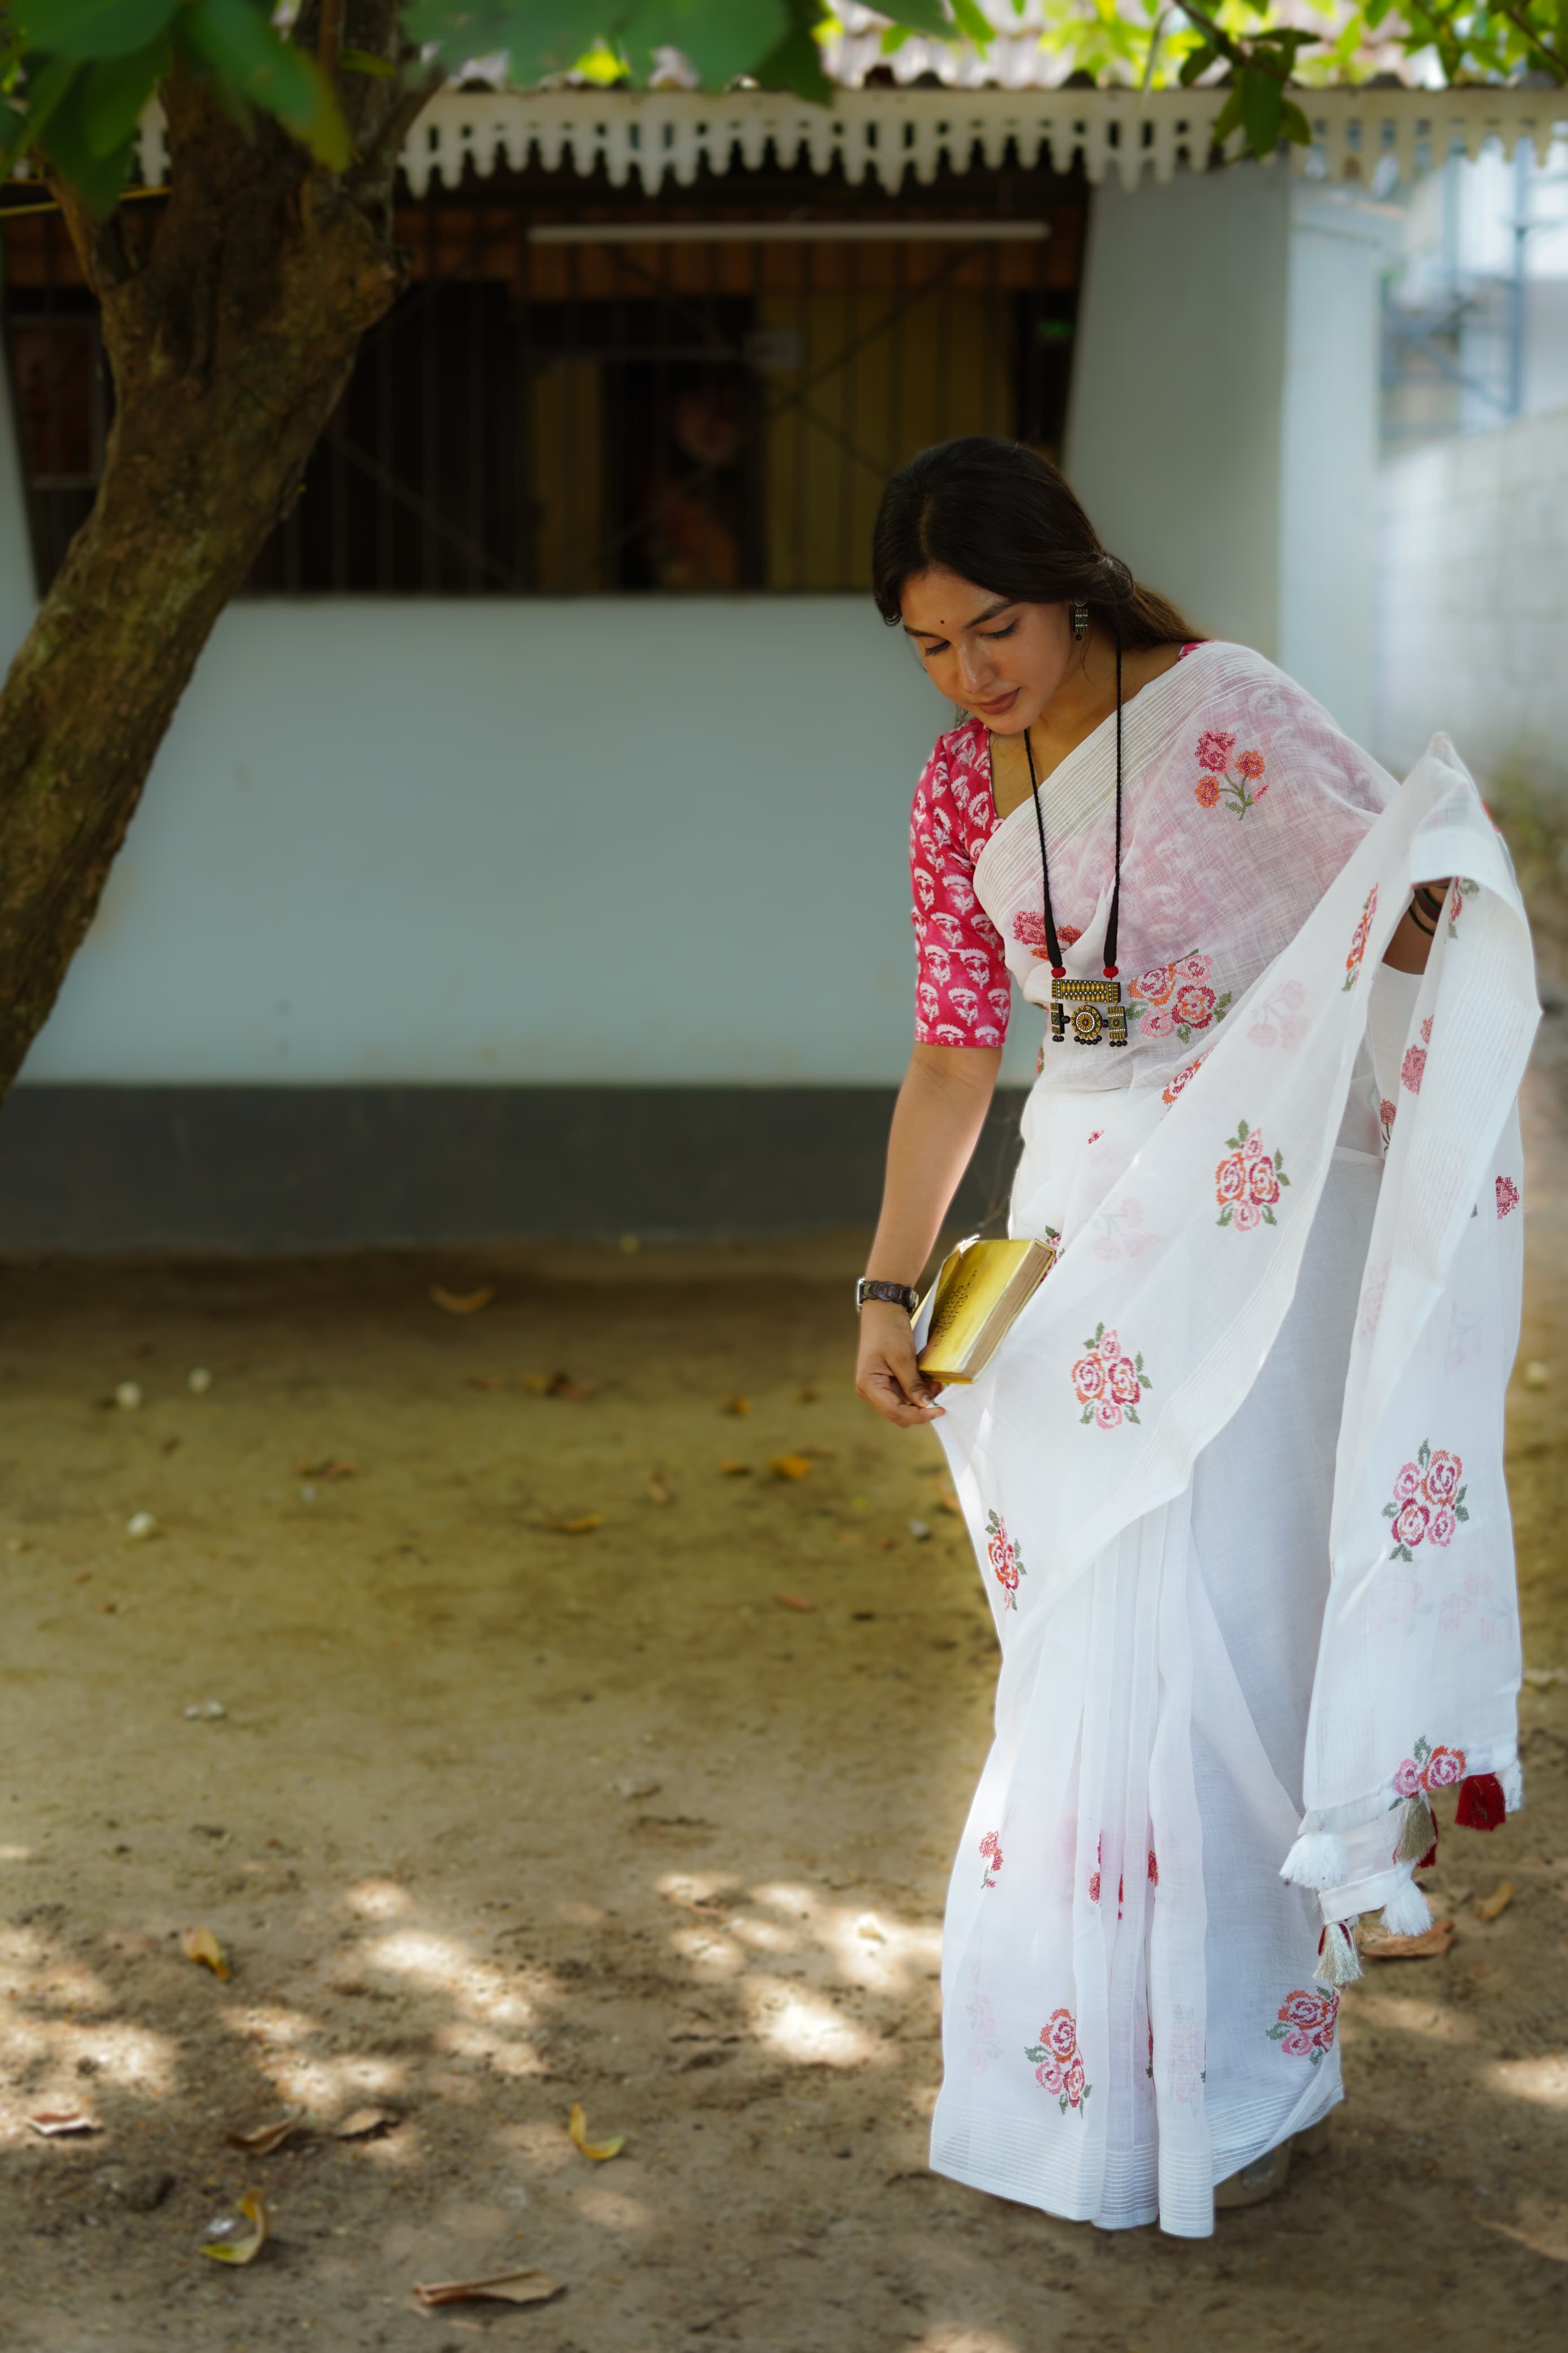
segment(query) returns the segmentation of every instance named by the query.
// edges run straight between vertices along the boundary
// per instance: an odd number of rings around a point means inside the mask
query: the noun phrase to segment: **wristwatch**
[[[856,1283],[856,1305],[858,1314],[868,1301],[884,1302],[900,1306],[912,1318],[920,1303],[920,1294],[914,1287],[861,1277]]]

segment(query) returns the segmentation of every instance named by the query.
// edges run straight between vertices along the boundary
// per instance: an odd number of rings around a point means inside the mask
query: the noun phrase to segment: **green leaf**
[[[761,59],[778,47],[791,29],[790,15],[782,0],[641,0],[626,22],[620,37],[636,69],[660,46],[679,48],[707,89],[722,89],[741,74],[752,72]]]
[[[345,167],[353,152],[334,92],[312,58],[281,38],[264,8],[248,0],[197,0],[182,10],[174,29],[178,46],[211,69],[226,93],[276,117],[305,144],[317,160],[337,170]]]
[[[25,0],[17,12],[21,32],[28,47],[53,56],[82,60],[97,60],[128,56],[147,48],[167,27],[181,0]]]
[[[963,37],[984,52],[988,48],[992,37],[992,27],[977,0],[950,0],[957,29]]]
[[[1281,128],[1283,137],[1291,143],[1306,146],[1312,145],[1312,133],[1307,116],[1295,102],[1287,99],[1282,109]]]
[[[79,70],[54,112],[39,143],[57,173],[97,217],[105,218],[113,209],[125,182],[131,162],[132,140],[128,134],[116,149],[106,154],[95,154],[87,136],[81,107],[89,78]]]
[[[1215,143],[1222,143],[1242,122],[1241,99],[1239,90],[1233,89],[1214,124],[1211,137]]]
[[[11,121],[0,148],[0,156],[9,160],[40,140],[58,106],[62,102],[80,68],[74,59],[52,58],[34,78],[29,79],[23,93],[26,100],[26,112]]]
[[[763,89],[790,91],[809,101],[825,105],[830,103],[835,93],[823,68],[820,51],[807,23],[797,13],[784,39],[755,66],[755,77]]]
[[[173,52],[167,38],[160,38],[144,49],[128,57],[106,58],[88,68],[80,104],[81,129],[89,151],[98,157],[107,158],[132,138],[145,103],[172,67]]]
[[[1183,86],[1190,86],[1214,63],[1218,53],[1210,44],[1205,43],[1184,58],[1179,71],[1179,80]]]
[[[409,38],[421,44],[437,43],[442,57],[449,65],[504,49],[510,53],[511,79],[524,87],[572,69],[599,41],[615,36],[630,11],[626,0],[416,0],[403,19]],[[723,0],[709,0],[715,12]]]
[[[1261,157],[1273,153],[1279,139],[1284,100],[1283,86],[1274,75],[1245,67],[1238,76],[1237,90],[1241,117],[1252,155]]]
[[[341,69],[366,77],[389,79],[396,78],[398,67],[384,58],[351,47],[341,49],[339,59]]]
[[[889,5],[884,12],[892,20],[895,26],[949,40],[953,37],[954,24],[940,0],[889,0]]]

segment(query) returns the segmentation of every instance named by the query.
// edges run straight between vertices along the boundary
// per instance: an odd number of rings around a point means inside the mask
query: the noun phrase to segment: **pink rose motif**
[[[1200,1029],[1210,1025],[1216,998],[1215,992],[1211,988],[1190,986],[1182,987],[1176,995],[1173,1010],[1175,1020],[1190,1028]]]
[[[1088,1883],[1088,1892],[1091,1902],[1097,1904],[1100,1901],[1101,1880],[1100,1873],[1098,1870],[1090,1875]]]
[[[1121,1405],[1108,1397],[1100,1398],[1094,1406],[1094,1419],[1097,1426],[1102,1429],[1111,1429],[1121,1426],[1123,1418]]]
[[[1117,1333],[1112,1329],[1103,1334],[1096,1345],[1096,1353],[1109,1365],[1113,1366],[1121,1358],[1121,1345]]]
[[[1465,1755],[1463,1751],[1439,1745],[1431,1753],[1423,1770],[1423,1783],[1429,1789],[1457,1786],[1465,1775]]]
[[[1034,910],[1021,910],[1013,918],[1013,936],[1019,944],[1029,947],[1038,955],[1045,954],[1045,930],[1043,913]]]
[[[1110,1395],[1120,1405],[1136,1404],[1141,1401],[1142,1390],[1132,1361],[1125,1356],[1121,1356],[1111,1370],[1110,1382]]]
[[[1063,2072],[1055,2059],[1048,2058],[1036,2068],[1036,2081],[1051,2094],[1060,2094],[1063,2089]]]
[[[1427,1506],[1416,1502],[1411,1502],[1405,1504],[1394,1517],[1392,1530],[1395,1545],[1414,1548],[1425,1540],[1430,1514]]]
[[[1209,977],[1212,959],[1205,955],[1194,955],[1181,958],[1173,968],[1173,976],[1177,983],[1205,984]]]
[[[1298,1989],[1289,1996],[1277,2013],[1281,2022],[1310,2028],[1321,2024],[1323,2006],[1321,1997],[1303,1989]]]
[[[1413,1758],[1406,1758],[1401,1763],[1394,1775],[1394,1787],[1398,1795],[1407,1799],[1415,1796],[1420,1786],[1420,1770]]]
[[[1198,1061],[1194,1061],[1184,1068],[1170,1081],[1163,1091],[1162,1099],[1167,1106],[1173,1104],[1176,1098],[1195,1074],[1201,1065]]]
[[[1249,1041],[1261,1048],[1271,1048],[1278,1040],[1279,1033],[1271,1023],[1257,1022],[1250,1026],[1247,1033]]]
[[[1257,786],[1253,797],[1255,802],[1259,800],[1266,796],[1269,789],[1269,784],[1266,781],[1259,781]]]
[[[1176,985],[1178,970],[1173,965],[1152,969],[1139,976],[1131,985],[1130,995],[1150,1005],[1160,1005],[1167,1001]]]
[[[1237,1201],[1233,1207],[1231,1222],[1237,1231],[1251,1231],[1262,1223],[1262,1208],[1254,1199],[1247,1198]]]
[[[1391,1129],[1396,1117],[1397,1104],[1386,1097],[1380,1100],[1379,1112],[1380,1123],[1386,1129]]]
[[[1230,1155],[1219,1164],[1215,1171],[1216,1200],[1222,1203],[1238,1200],[1245,1197],[1247,1189],[1247,1173],[1242,1155],[1238,1153]]]
[[[1108,1384],[1107,1367],[1097,1353],[1077,1361],[1072,1371],[1072,1378],[1077,1394],[1080,1401],[1087,1404],[1105,1395]]]
[[[1201,807],[1206,809],[1214,807],[1218,801],[1220,790],[1220,779],[1212,774],[1205,774],[1201,776],[1194,789],[1194,795]]]
[[[1251,1200],[1261,1207],[1272,1206],[1280,1199],[1280,1187],[1278,1175],[1271,1160],[1265,1156],[1252,1161],[1247,1170],[1248,1187]]]
[[[1462,1460],[1449,1451],[1438,1450],[1433,1453],[1427,1464],[1423,1483],[1426,1499],[1436,1504],[1451,1504],[1457,1496],[1462,1474]]]
[[[1234,733],[1208,729],[1199,739],[1196,756],[1201,768],[1223,774],[1229,767],[1237,739]]]
[[[1456,1514],[1449,1505],[1440,1505],[1435,1510],[1428,1532],[1429,1540],[1436,1545],[1447,1547],[1457,1530],[1458,1523]]]
[[[1265,762],[1262,754],[1254,748],[1237,754],[1234,765],[1241,776],[1254,782],[1264,775]]]
[[[1414,1094],[1419,1094],[1426,1060],[1426,1050],[1418,1046],[1412,1046],[1406,1050],[1401,1064],[1401,1082],[1403,1086]]]
[[[1405,1504],[1418,1496],[1420,1491],[1421,1474],[1415,1463],[1405,1463],[1398,1474],[1394,1484],[1393,1493],[1396,1504]]]
[[[1142,1022],[1142,1034],[1146,1037],[1163,1037],[1173,1034],[1176,1018],[1169,1005],[1151,1008]]]
[[[1075,2052],[1064,2071],[1063,2086],[1069,2103],[1075,2108],[1080,2105],[1086,2086],[1086,2073],[1081,2056]]]
[[[1251,1128],[1243,1146],[1243,1155],[1249,1162],[1255,1160],[1266,1151],[1262,1132],[1257,1128]]]
[[[1310,2056],[1314,2049],[1314,2041],[1311,2034],[1299,2028],[1290,2028],[1281,2039],[1280,2047],[1286,2054],[1295,2056]]]
[[[1521,1197],[1519,1187],[1508,1175],[1500,1175],[1496,1179],[1495,1187],[1497,1215],[1500,1219],[1505,1218],[1517,1207]]]
[[[1072,2057],[1076,2050],[1076,2023],[1070,2011],[1064,2008],[1059,2008],[1052,2013],[1049,2022],[1041,2030],[1041,2040],[1055,2055],[1065,2062]]]

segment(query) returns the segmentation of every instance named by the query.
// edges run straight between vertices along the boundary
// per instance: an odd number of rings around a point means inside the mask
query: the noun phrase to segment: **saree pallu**
[[[939,1425],[1003,1645],[994,1741],[955,1863],[944,1929],[944,2080],[932,2124],[932,2166],[975,2186],[1110,2228],[1152,2221],[1182,2236],[1213,2230],[1213,2186],[1339,2100],[1338,1984],[1357,1971],[1346,1923],[1379,1905],[1397,1927],[1425,1917],[1411,1871],[1430,1838],[1429,1793],[1460,1781],[1521,1802],[1514,1714],[1521,1660],[1502,1448],[1502,1395],[1517,1343],[1522,1251],[1516,1093],[1538,1015],[1526,924],[1507,855],[1453,749],[1439,737],[1402,788],[1369,795],[1355,844],[1305,918],[1177,1066],[1171,1055],[1128,1057],[1123,1084],[1103,1058],[1049,1045],[1026,1113],[1011,1229],[1061,1237],[1056,1265],[975,1385],[944,1391]],[[1456,877],[1424,976],[1384,974],[1380,959],[1416,880]],[[1011,883],[976,870],[981,899],[1005,938],[1023,866]],[[1193,712],[1177,708],[1161,739],[1174,744]]]

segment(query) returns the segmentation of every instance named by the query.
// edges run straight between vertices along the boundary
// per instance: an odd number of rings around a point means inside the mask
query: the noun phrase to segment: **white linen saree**
[[[946,1389],[939,1425],[1003,1646],[994,1737],[951,1883],[944,1938],[944,2076],[931,2142],[936,2170],[1065,2216],[1200,2236],[1213,2229],[1213,2186],[1339,2100],[1338,1984],[1357,1968],[1341,1923],[1382,1904],[1395,1926],[1424,1918],[1411,1868],[1431,1838],[1426,1792],[1458,1780],[1520,1802],[1514,1715],[1520,1662],[1502,1442],[1502,1393],[1518,1336],[1521,1227],[1516,1093],[1537,1016],[1526,923],[1506,853],[1452,747],[1439,737],[1400,788],[1301,691],[1247,649],[1205,644],[1127,705],[1121,940],[1130,1045],[1047,1044],[1025,1114],[1010,1230],[1061,1239],[1056,1266],[974,1386]],[[1053,899],[1072,975],[1098,974],[1110,893],[1114,733],[1108,721],[1044,785]],[[972,883],[1027,1000],[1047,1002],[1036,819],[1028,803],[988,832]],[[1457,877],[1422,980],[1384,971],[1380,958],[1417,879]],[[975,791],[977,730],[943,740]]]

